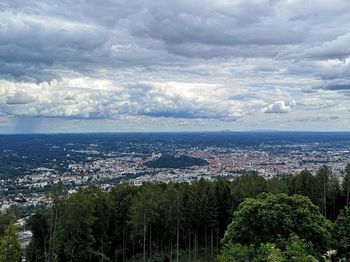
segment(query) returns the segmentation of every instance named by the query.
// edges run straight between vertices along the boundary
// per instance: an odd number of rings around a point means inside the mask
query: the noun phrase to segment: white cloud
[[[225,121],[233,121],[241,115],[241,109],[238,102],[227,99],[222,101],[222,95],[224,91],[222,86],[207,84],[172,82],[144,82],[132,84],[117,85],[112,81],[86,78],[66,79],[61,81],[43,82],[39,84],[31,83],[14,83],[7,81],[1,81],[0,86],[1,93],[8,94],[7,99],[0,104],[0,110],[10,115],[19,116],[42,117],[58,117],[104,119],[117,119],[121,117],[134,116],[165,117],[189,119],[219,119]]]
[[[283,100],[279,101],[277,101],[272,104],[269,105],[262,110],[264,111],[262,112],[267,113],[285,114],[291,111],[292,109],[296,104],[294,100],[287,102]]]

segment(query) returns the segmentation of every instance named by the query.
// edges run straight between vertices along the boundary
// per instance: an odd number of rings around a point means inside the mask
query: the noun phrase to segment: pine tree
[[[327,218],[327,196],[329,184],[329,179],[331,172],[330,168],[327,166],[322,166],[318,171],[315,177],[316,190],[318,197],[319,203],[321,207],[323,215]]]
[[[131,208],[131,224],[133,225],[135,233],[141,233],[142,237],[143,261],[146,262],[146,254],[147,236],[152,236],[152,230],[151,226],[152,222],[154,222],[157,215],[157,207],[159,198],[159,194],[154,190],[156,187],[150,184],[146,183],[141,188],[138,195],[137,195]],[[149,255],[151,255],[151,243],[149,243],[149,251],[150,249]]]
[[[57,224],[57,229],[54,236],[55,251],[55,255],[57,255],[59,261],[89,261],[94,255],[95,257],[96,250],[92,250],[95,243],[95,238],[93,234],[92,227],[93,223],[97,220],[94,216],[94,207],[95,209],[93,198],[94,197],[93,188],[87,188],[85,189],[81,189],[64,202],[62,214],[59,218]]]
[[[15,216],[13,215],[12,214],[9,223],[6,227],[4,236],[0,239],[0,262],[19,262],[21,258],[21,251],[18,236],[18,231],[19,229],[17,225],[15,225]]]
[[[350,209],[346,207],[346,209],[341,211],[335,223],[334,233],[333,237],[334,239],[334,244],[337,251],[337,256],[342,259],[344,259],[339,261],[349,261],[350,259]]]
[[[347,164],[345,168],[345,176],[342,185],[343,192],[345,193],[346,199],[346,207],[349,208],[350,200],[350,164]]]

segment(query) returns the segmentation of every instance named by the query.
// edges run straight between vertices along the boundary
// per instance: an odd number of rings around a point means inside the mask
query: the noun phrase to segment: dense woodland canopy
[[[350,165],[345,169],[346,174],[342,180],[337,179],[328,167],[322,166],[316,174],[312,174],[306,170],[296,175],[278,176],[268,180],[254,173],[238,177],[231,182],[220,179],[212,182],[204,180],[196,181],[190,184],[186,183],[153,184],[147,183],[137,187],[124,184],[116,186],[106,193],[96,186],[81,188],[76,193],[68,195],[60,183],[51,193],[52,201],[51,207],[36,213],[29,219],[27,226],[33,233],[33,238],[25,253],[27,261],[217,261],[317,261],[332,249],[338,252],[332,259],[341,258],[350,259],[349,248],[350,244],[350,211],[345,207],[349,205],[349,191]],[[2,243],[7,240],[14,223],[2,219],[0,226]]]
[[[147,167],[152,168],[184,168],[194,166],[201,166],[208,165],[207,161],[200,158],[192,157],[184,155],[176,157],[176,156],[167,155],[163,155],[157,159],[149,161],[146,164]]]

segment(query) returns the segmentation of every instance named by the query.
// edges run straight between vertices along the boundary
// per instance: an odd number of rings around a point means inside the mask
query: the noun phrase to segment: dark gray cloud
[[[6,104],[11,105],[23,105],[33,103],[35,100],[35,98],[26,93],[21,91],[17,91],[14,95],[11,95],[7,97]]]
[[[77,71],[92,67],[117,67],[127,64],[166,63],[170,65],[179,55],[191,59],[195,57],[206,59],[216,57],[224,59],[228,57],[278,57],[282,59],[291,55],[300,59],[305,57],[328,58],[343,58],[349,55],[347,25],[335,23],[342,22],[350,5],[343,2],[338,3],[338,8],[331,6],[326,2],[311,1],[308,6],[298,1],[288,3],[281,1],[214,1],[205,0],[200,3],[194,3],[182,1],[129,1],[50,1],[41,2],[33,1],[4,1],[1,6],[0,31],[0,58],[3,62],[13,64],[26,64],[50,67],[67,67]],[[151,57],[157,54],[157,59]]]
[[[303,117],[295,119],[294,120],[294,121],[299,122],[305,123],[306,122],[317,122],[334,121],[338,120],[341,118],[338,116],[317,116],[315,117]]]
[[[329,90],[350,90],[350,78],[348,79],[339,79],[341,80],[336,79],[332,81],[329,81],[325,84],[324,89]]]

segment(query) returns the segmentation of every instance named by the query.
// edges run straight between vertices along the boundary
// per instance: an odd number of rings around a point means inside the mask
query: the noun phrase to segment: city
[[[32,211],[50,204],[50,199],[48,195],[52,186],[60,182],[72,193],[81,186],[99,184],[107,191],[114,185],[124,183],[137,186],[145,182],[189,182],[202,179],[213,180],[219,178],[231,180],[243,174],[255,172],[267,179],[280,175],[295,174],[305,169],[315,174],[322,165],[329,166],[334,174],[342,181],[346,164],[350,163],[350,141],[346,133],[342,142],[330,141],[320,142],[318,137],[315,142],[293,142],[283,145],[278,142],[273,143],[268,140],[264,143],[252,145],[221,145],[215,146],[211,144],[191,147],[191,143],[178,145],[166,139],[160,143],[156,143],[150,138],[149,145],[138,142],[132,142],[124,146],[125,152],[121,151],[119,145],[117,151],[111,147],[106,148],[102,145],[91,143],[74,144],[68,143],[69,148],[61,144],[49,144],[47,150],[51,151],[56,150],[60,153],[59,159],[53,159],[53,163],[47,163],[43,166],[37,165],[21,170],[22,173],[15,176],[1,179],[0,184],[1,195],[0,210],[4,211],[10,207],[17,206],[24,210]],[[202,159],[207,162],[199,166],[188,166],[180,168],[172,168],[166,167],[158,168],[148,167],[147,163],[160,158],[166,154],[172,154],[175,158],[181,156],[188,156],[195,159]],[[3,158],[16,154],[19,159],[29,157],[4,148],[1,154]],[[169,139],[176,136],[176,134],[169,134]],[[260,134],[263,139],[265,134]],[[124,143],[122,136],[120,140]]]

